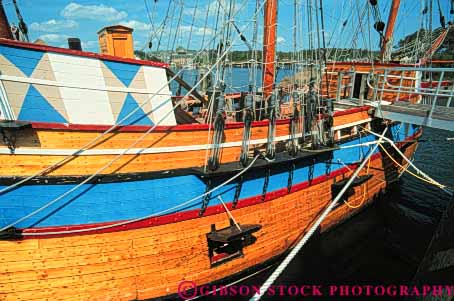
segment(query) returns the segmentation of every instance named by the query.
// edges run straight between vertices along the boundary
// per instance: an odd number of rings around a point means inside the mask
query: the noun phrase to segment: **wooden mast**
[[[13,39],[9,24],[3,5],[3,1],[1,0],[0,1],[0,38]]]
[[[277,9],[277,0],[267,0],[265,5],[264,18],[264,26],[263,49],[263,61],[264,65],[263,70],[263,93],[265,98],[270,95],[275,81],[275,49],[276,45]]]
[[[382,45],[381,54],[382,61],[386,61],[388,60],[387,53],[387,48],[391,47],[390,46],[389,43],[391,42],[397,17],[399,9],[400,4],[400,0],[393,0],[392,3],[388,19],[388,23],[387,25],[385,34]]]

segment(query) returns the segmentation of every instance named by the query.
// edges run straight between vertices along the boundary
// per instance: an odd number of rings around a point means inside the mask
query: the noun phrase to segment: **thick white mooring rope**
[[[225,51],[217,60],[214,65],[211,66],[206,73],[196,84],[196,85],[189,90],[182,99],[181,101],[174,105],[172,109],[168,112],[154,125],[136,140],[126,149],[83,181],[72,188],[68,190],[56,198],[50,201],[41,207],[21,218],[1,228],[0,227],[0,232],[10,228],[27,219],[33,216],[52,205],[59,201],[91,180],[113,164],[121,158],[125,154],[134,147],[141,141],[161,123],[181,104],[183,99],[192,93],[199,84],[211,73],[214,68],[220,64],[222,60],[227,54],[234,44],[232,43]],[[9,189],[18,185],[22,181],[7,187],[3,190]],[[263,1],[260,8],[264,5],[265,1]],[[256,14],[260,13],[258,9],[255,13]],[[248,25],[246,25],[243,30],[247,29]],[[234,43],[237,38],[233,40]],[[29,177],[25,179],[29,179]]]
[[[307,242],[322,222],[326,217],[333,209],[339,200],[347,190],[356,178],[361,170],[363,169],[369,159],[374,153],[383,139],[383,135],[388,131],[388,127],[386,127],[378,141],[376,145],[371,149],[369,153],[364,159],[360,165],[351,176],[347,183],[337,195],[335,198],[323,212],[317,220],[303,237],[296,245],[276,269],[264,283],[261,287],[259,291],[249,301],[256,301],[260,300],[262,296],[266,293],[269,288],[286,268],[293,259]]]
[[[440,183],[432,178],[415,166],[413,162],[405,156],[403,152],[398,148],[392,140],[377,133],[372,131],[365,128],[363,128],[364,130],[377,137],[384,140],[390,144],[409,165],[410,166],[420,175],[437,186],[450,196],[454,196],[453,192],[446,188],[446,185],[444,185]]]
[[[183,73],[186,68],[182,68],[160,88],[155,93],[146,93],[150,95],[148,99],[131,111],[119,121],[112,125],[105,131],[85,144],[79,149],[47,167],[8,186],[0,189],[0,195],[4,194],[21,185],[63,164],[70,159],[80,154],[84,151],[90,148],[103,137],[119,127],[122,123],[143,107],[157,95],[163,95],[159,93],[170,85],[170,83]],[[206,73],[182,99],[188,96],[211,72],[219,63],[222,58],[222,56]],[[146,114],[147,116],[149,115],[164,105],[171,101],[171,96],[170,98]],[[214,35],[207,44],[208,46],[219,35]],[[205,49],[202,49],[195,54],[196,57],[204,53]],[[224,57],[233,46],[233,42],[225,52]],[[250,25],[246,25],[243,30],[247,29]],[[177,108],[174,105],[172,112]],[[262,6],[264,5],[265,1],[263,1]],[[235,15],[239,12],[237,11]]]
[[[202,194],[192,198],[189,200],[179,204],[170,208],[165,209],[159,212],[137,218],[116,223],[112,224],[95,227],[91,228],[70,230],[64,231],[42,232],[35,233],[29,232],[21,233],[22,236],[35,236],[58,235],[79,233],[102,230],[125,225],[141,221],[149,218],[163,215],[189,205],[193,203],[199,199],[206,196],[230,183],[239,177],[252,167],[256,161],[261,155],[257,154],[252,160],[249,165],[233,176],[219,185]],[[2,231],[12,226],[8,226],[0,229]]]

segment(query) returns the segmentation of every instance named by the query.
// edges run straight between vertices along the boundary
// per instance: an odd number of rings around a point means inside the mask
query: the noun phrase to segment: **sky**
[[[154,50],[160,45],[160,50],[179,46],[192,49],[200,49],[203,40],[205,47],[214,46],[210,42],[215,38],[215,34],[222,31],[216,29],[216,11],[228,10],[230,1],[226,0],[139,0],[132,1],[114,0],[17,0],[23,17],[29,28],[30,41],[41,39],[51,46],[67,47],[67,37],[80,37],[84,51],[99,52],[97,32],[105,26],[121,24],[134,28],[134,49],[146,49],[151,35]],[[366,9],[368,0],[323,0],[326,43],[330,46],[350,48],[354,46],[374,49],[378,47],[379,37],[372,27],[373,21],[370,10],[368,19]],[[293,47],[294,8],[294,0],[279,0],[278,17],[277,49],[283,51],[292,51]],[[421,23],[420,13],[422,0],[402,0],[395,35],[395,41],[418,29]],[[253,34],[253,18],[256,6],[256,0],[235,0],[233,10],[235,24],[244,34],[251,45]],[[315,7],[312,7],[313,31],[308,30],[308,16],[309,8],[306,4],[315,0],[297,0],[298,6],[297,14],[298,24],[296,49],[305,49],[309,46],[309,35],[316,36]],[[11,0],[2,0],[10,22],[17,24],[17,19]],[[382,20],[387,18],[391,0],[378,0]],[[248,47],[234,34],[233,49],[244,50]],[[449,0],[440,0],[445,15],[449,21]],[[434,1],[434,28],[439,26],[438,8]],[[161,33],[159,29],[168,11],[169,12],[165,28]],[[263,22],[263,16],[261,12],[257,16],[259,27]],[[263,33],[258,31],[259,42],[263,37]],[[346,26],[341,25],[347,20]]]

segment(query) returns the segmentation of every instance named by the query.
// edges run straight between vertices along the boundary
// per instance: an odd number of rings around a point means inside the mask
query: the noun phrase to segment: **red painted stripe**
[[[112,126],[106,125],[95,125],[73,124],[58,123],[36,122],[31,122],[32,128],[37,129],[63,130],[76,131],[97,131],[102,132],[107,130]],[[177,131],[204,130],[207,130],[212,126],[208,124],[181,124],[183,125],[167,126],[157,126],[154,131],[158,132]],[[129,125],[125,126],[118,126],[114,131],[127,132],[144,132],[150,129],[152,126],[146,126]],[[359,112],[366,111],[371,107],[368,106],[364,106],[362,107],[354,108],[343,111],[336,111],[334,114],[335,117]],[[231,129],[241,128],[245,125],[241,122],[226,123],[225,129]],[[256,127],[267,126],[269,120],[253,121],[252,126]],[[290,119],[283,119],[275,121],[278,125],[290,123]]]
[[[241,97],[241,93],[233,92],[235,93],[225,93],[225,97],[228,98],[237,98]],[[179,100],[185,98],[187,98],[187,96],[183,95],[180,95],[176,96],[172,96],[172,99]],[[191,97],[190,95],[189,98],[193,99],[192,95]]]
[[[31,123],[33,129],[67,130],[70,131],[93,131],[102,132],[107,130],[112,126],[106,125],[95,125],[73,124],[56,123],[36,122]],[[207,124],[181,124],[183,125],[167,126],[156,126],[153,132],[183,131],[202,130],[208,130],[213,125]],[[125,126],[117,126],[113,131],[124,132],[145,132],[153,126],[147,126],[127,125]],[[245,125],[241,122],[234,122],[226,124],[225,129],[231,129],[241,128]],[[262,121],[257,121],[252,123],[252,126],[256,127],[267,126],[268,124],[267,119]],[[277,120],[276,124],[290,124],[290,119],[283,119],[281,120]]]
[[[329,62],[328,68],[338,67],[345,66],[368,66],[376,68],[387,67],[414,67],[415,65],[416,64],[411,64],[391,63],[381,63],[373,62],[375,63],[365,62],[349,62],[338,61],[334,62]]]
[[[76,56],[86,57],[119,62],[135,64],[144,65],[163,68],[167,68],[170,66],[166,63],[126,58],[90,52],[69,49],[37,44],[11,40],[0,38],[0,44],[16,47],[37,50],[41,51],[58,53]]]
[[[198,218],[200,209],[186,211],[150,218],[140,221],[124,225],[101,230],[88,231],[80,233],[68,234],[36,235],[38,236],[28,235],[24,238],[38,238],[61,237],[79,235],[95,234],[121,231],[138,229],[142,228],[163,225]],[[35,228],[22,229],[22,233],[40,233],[66,231],[84,229],[88,229],[101,226],[115,224],[120,221],[114,222],[68,226],[43,227]],[[287,188],[283,188],[276,191],[270,192],[265,195],[264,201],[261,195],[240,200],[237,205],[236,209],[254,205],[264,202],[268,202],[288,194]],[[346,166],[328,175],[318,177],[310,181],[294,185],[289,193],[292,193],[326,181],[349,171]],[[203,216],[207,216],[221,213],[225,211],[223,205],[219,204],[207,208]],[[231,203],[226,204],[229,209],[234,210]],[[373,160],[380,156],[380,153],[373,155]],[[351,165],[350,168],[353,168],[357,165]]]
[[[431,63],[434,64],[453,64],[454,62],[454,60],[432,60]]]
[[[334,112],[333,116],[335,117],[340,116],[349,115],[347,114],[352,114],[360,112],[367,111],[369,110],[370,106],[360,106],[362,107],[357,107],[350,109],[342,111],[338,111]]]
[[[69,236],[93,234],[114,232],[137,229],[168,224],[198,218],[200,209],[193,210],[144,219],[144,220],[124,225],[101,230],[97,230],[71,234],[34,235],[28,235],[24,237],[25,239],[38,238],[63,237]],[[233,210],[255,205],[264,202],[268,202],[291,193],[299,191],[332,179],[338,176],[348,172],[352,169],[357,168],[358,164],[354,164],[341,168],[327,175],[320,176],[309,181],[293,185],[289,193],[286,187],[266,194],[264,201],[260,195],[243,199],[239,201],[236,208],[233,208],[231,203],[226,204],[229,209]],[[115,224],[122,221],[116,221],[113,222],[77,225],[31,228],[25,229],[21,229],[23,233],[40,233],[66,231],[86,229]],[[225,211],[223,205],[219,204],[207,208],[203,216],[207,216],[221,213]],[[401,147],[409,141],[413,140],[421,134],[423,130],[420,130],[413,135],[408,137],[404,142],[396,143],[397,147]],[[377,153],[371,156],[371,160],[375,160],[381,158],[381,154]]]

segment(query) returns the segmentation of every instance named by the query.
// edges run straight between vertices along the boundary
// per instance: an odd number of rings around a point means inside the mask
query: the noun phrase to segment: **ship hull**
[[[91,175],[120,155],[119,159],[99,173],[103,174],[147,172],[157,172],[184,168],[201,167],[206,164],[206,157],[212,146],[211,142],[212,130],[208,124],[186,124],[174,126],[121,126],[109,133],[105,133],[112,126],[61,124],[32,122],[26,128],[14,133],[14,145],[0,145],[0,177],[19,177],[35,174],[77,152],[77,155],[52,169],[46,172],[46,176],[80,176]],[[230,123],[225,126],[220,163],[238,162],[240,157],[244,123]],[[368,106],[364,106],[334,113],[334,130],[369,122]],[[267,142],[268,121],[253,122],[251,130],[250,148],[264,149]],[[277,120],[275,142],[283,145],[289,138],[290,119]],[[86,151],[80,151],[83,147]]]
[[[207,236],[213,223],[218,228],[229,227],[229,220],[222,205],[210,205],[201,217],[198,213],[199,209],[180,213],[169,214],[162,219],[152,218],[121,226],[99,231],[88,231],[94,225],[68,226],[64,230],[87,229],[83,234],[71,235],[65,233],[45,235],[50,231],[61,231],[60,227],[22,229],[24,233],[32,234],[18,240],[0,240],[0,296],[6,300],[51,298],[56,299],[110,299],[127,300],[156,298],[164,296],[177,296],[179,283],[183,280],[194,281],[198,286],[224,280],[245,271],[251,271],[287,252],[333,198],[332,184],[347,177],[351,172],[344,168],[333,172],[315,177],[310,181],[285,189],[270,191],[266,195],[240,200],[235,208],[228,204],[232,214],[240,224],[260,224],[262,229],[255,233],[256,241],[242,250],[242,255],[218,265],[213,265],[209,258]],[[321,225],[321,232],[326,231],[367,206],[396,178],[399,170],[384,154],[378,152],[372,156],[368,171],[372,176],[366,183],[355,188],[352,194],[345,200],[350,206],[343,203],[334,210]],[[410,158],[416,147],[414,140],[420,133],[416,132],[407,142],[399,145]],[[32,236],[40,232],[43,236]]]
[[[181,117],[174,111],[165,64],[126,59],[0,39],[0,79],[2,120],[0,127],[3,143],[0,147],[0,230],[0,261],[0,299],[9,300],[132,300],[177,296],[181,280],[192,281],[198,285],[220,282],[256,269],[288,251],[334,198],[339,184],[346,180],[366,155],[377,138],[366,134],[363,128],[383,131],[382,120],[373,119],[369,106],[339,104],[328,123],[335,142],[339,147],[325,146],[315,151],[306,146],[310,135],[289,119],[276,121],[275,136],[268,120],[252,122],[250,139],[245,137],[250,146],[248,169],[239,163],[243,139],[244,124],[227,122],[219,140],[212,142],[214,128],[207,124],[177,124]],[[400,169],[383,153],[376,151],[361,174],[363,181],[352,188],[320,226],[323,233],[366,207],[396,179]],[[420,130],[410,125],[391,124],[388,136],[402,148],[408,157],[412,157]],[[209,156],[219,146],[219,168],[213,171],[206,168]],[[287,143],[298,141],[305,144],[297,154],[290,155],[286,150]],[[271,142],[276,148],[276,158],[272,163],[263,155]],[[321,87],[331,99],[335,97],[330,89]],[[334,88],[337,75],[331,78]],[[21,185],[10,187],[26,179]],[[233,217],[240,226],[233,225]],[[234,181],[221,184],[235,177]],[[243,176],[235,176],[244,170]]]

